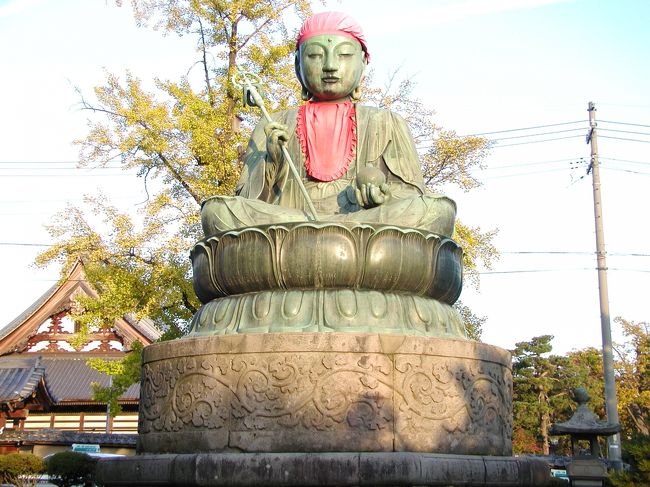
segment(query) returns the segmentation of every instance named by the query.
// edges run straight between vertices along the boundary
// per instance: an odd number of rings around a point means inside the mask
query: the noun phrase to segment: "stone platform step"
[[[232,487],[291,486],[530,486],[546,486],[550,484],[550,471],[548,465],[541,460],[523,457],[471,456],[400,452],[386,453],[362,452],[339,452],[335,453],[207,453],[185,454],[150,454],[100,460],[97,468],[98,480],[104,486],[228,486]]]

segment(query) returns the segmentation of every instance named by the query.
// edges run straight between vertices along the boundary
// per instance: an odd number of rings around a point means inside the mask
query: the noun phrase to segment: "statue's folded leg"
[[[204,235],[208,237],[220,232],[245,227],[277,223],[309,221],[305,211],[270,204],[260,200],[250,199],[237,196],[215,196],[203,202],[201,209],[201,219]]]
[[[377,207],[346,214],[328,215],[319,215],[323,221],[345,221],[363,223],[379,223],[424,229],[432,232],[450,237],[454,227],[456,207],[452,200],[443,196],[426,195],[393,200]],[[258,225],[293,222],[306,222],[310,220],[304,211],[270,204],[263,201],[239,197],[217,196],[204,201],[201,211],[201,220],[204,233],[207,237],[223,231]]]
[[[456,208],[454,201],[444,196],[425,195],[399,199],[393,199],[382,205],[369,209],[346,214],[337,215],[327,220],[340,221],[350,221],[364,223],[381,223],[422,229],[451,238],[455,222]]]

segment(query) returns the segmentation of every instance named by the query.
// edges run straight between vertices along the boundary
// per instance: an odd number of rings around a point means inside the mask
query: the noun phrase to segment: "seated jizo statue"
[[[201,214],[204,233],[209,236],[221,231],[261,224],[308,221],[306,202],[288,168],[280,146],[284,143],[296,165],[308,194],[318,212],[318,220],[393,224],[427,230],[448,237],[452,234],[455,216],[455,203],[446,197],[429,193],[424,186],[419,160],[411,134],[403,118],[390,111],[357,104],[361,79],[370,57],[365,38],[359,25],[344,13],[328,12],[315,15],[306,21],[299,32],[296,54],[296,71],[306,103],[299,107],[275,113],[271,123],[261,121],[254,130],[245,157],[245,165],[235,197],[214,197],[204,203]]]
[[[415,144],[404,119],[391,111],[358,104],[362,76],[371,56],[361,27],[347,15],[329,11],[307,19],[299,32],[295,54],[296,70],[305,103],[301,106],[272,114],[271,121],[260,121],[251,136],[235,197],[215,196],[203,202],[201,220],[206,239],[198,243],[192,253],[195,291],[204,304],[192,321],[192,334],[210,334],[281,331],[339,331],[405,333],[462,337],[465,330],[452,306],[460,294],[462,283],[461,249],[452,239],[456,209],[455,203],[447,197],[431,193],[425,187]]]

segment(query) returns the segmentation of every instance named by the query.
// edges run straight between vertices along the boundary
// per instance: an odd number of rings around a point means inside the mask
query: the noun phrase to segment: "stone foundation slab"
[[[343,453],[233,453],[140,455],[133,457],[101,459],[97,467],[98,481],[107,487],[130,486],[228,486],[232,487],[287,486],[464,486],[545,486],[550,484],[550,470],[544,461],[523,457],[506,457],[442,455],[406,452],[392,453],[347,452]]]

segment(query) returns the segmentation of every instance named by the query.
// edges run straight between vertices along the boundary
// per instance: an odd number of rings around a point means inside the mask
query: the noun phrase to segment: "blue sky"
[[[590,155],[585,140],[588,101],[596,102],[599,124],[604,216],[608,257],[611,313],[638,321],[650,319],[645,290],[650,289],[650,258],[631,254],[650,254],[647,220],[650,173],[650,143],[611,139],[604,136],[650,141],[650,65],[648,61],[650,1],[527,1],[523,0],[387,1],[344,0],[328,4],[329,9],[346,11],[355,16],[366,30],[374,70],[379,81],[394,70],[417,81],[417,95],[437,111],[435,123],[464,135],[544,125],[554,127],[494,134],[498,140],[486,162],[486,169],[477,173],[485,186],[466,194],[452,187],[446,190],[458,203],[460,218],[468,224],[500,229],[495,243],[504,253],[491,272],[483,275],[480,293],[466,286],[462,299],[487,318],[483,340],[506,348],[539,334],[554,334],[556,352],[600,344],[600,325],[594,252],[595,246],[591,183],[580,160]],[[87,114],[79,110],[75,85],[88,94],[104,79],[104,69],[122,76],[127,68],[144,80],[156,76],[173,78],[186,73],[196,59],[190,40],[135,27],[129,7],[118,8],[104,0],[26,1],[0,1],[0,51],[2,111],[0,127],[0,243],[47,243],[51,240],[43,228],[66,203],[81,204],[82,194],[102,191],[123,209],[135,209],[144,196],[141,180],[117,170],[71,169],[72,165],[53,165],[51,161],[75,161],[78,150],[70,142],[84,135]],[[0,325],[6,324],[48,288],[59,275],[56,266],[41,271],[29,267],[39,247],[4,244],[0,246],[0,267],[3,271]],[[561,130],[574,131],[535,137],[520,136]],[[572,138],[536,143],[530,141],[563,136]],[[640,127],[609,122],[637,123]]]

